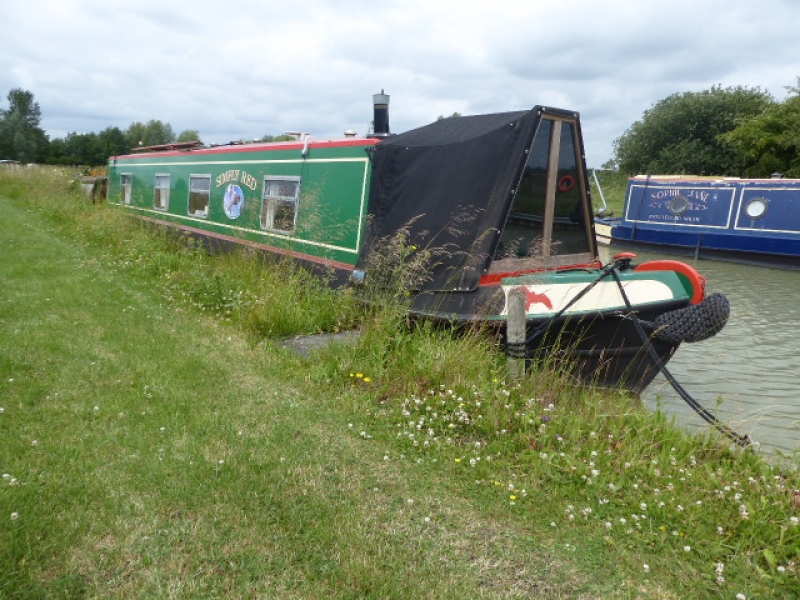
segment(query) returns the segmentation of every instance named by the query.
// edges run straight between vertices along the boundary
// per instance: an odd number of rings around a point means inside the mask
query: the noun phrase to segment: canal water
[[[796,295],[800,288],[800,272],[707,260],[680,259],[694,266],[707,280],[707,293],[722,292],[730,300],[731,314],[728,324],[717,336],[702,342],[682,345],[668,364],[668,369],[691,396],[737,432],[748,435],[759,444],[761,453],[767,455],[800,451],[800,308]],[[693,430],[709,427],[677,394],[660,374],[641,395],[648,407],[673,415],[680,426]],[[637,262],[668,257],[636,250]],[[619,250],[600,248],[605,258]]]

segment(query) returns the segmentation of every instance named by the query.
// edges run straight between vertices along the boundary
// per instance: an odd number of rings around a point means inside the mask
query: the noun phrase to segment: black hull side
[[[659,371],[631,316],[627,312],[616,310],[584,316],[567,316],[556,319],[528,319],[526,327],[529,340],[526,346],[527,363],[570,369],[582,383],[604,387],[625,389],[637,394],[644,390]],[[506,300],[500,286],[483,286],[473,292],[461,293],[421,293],[412,299],[411,313],[419,317],[461,324],[478,323],[496,331],[505,338],[506,322],[490,319],[500,313]],[[647,325],[659,316],[687,306],[688,300],[663,302],[645,307],[635,307],[650,343],[664,366],[668,362],[680,344],[670,343],[652,335],[652,326]]]
[[[526,352],[530,362],[563,369],[575,375],[582,383],[607,388],[624,389],[636,394],[641,393],[659,372],[648,345],[654,349],[662,365],[666,365],[679,346],[652,336],[646,328],[645,333],[649,336],[646,343],[638,331],[632,317],[616,314],[600,314],[590,317],[559,319],[549,324],[529,320],[527,328],[529,338],[543,326],[547,326],[546,332],[537,336],[526,344]],[[637,315],[640,319],[649,320],[676,307],[672,306],[655,311],[651,310]]]

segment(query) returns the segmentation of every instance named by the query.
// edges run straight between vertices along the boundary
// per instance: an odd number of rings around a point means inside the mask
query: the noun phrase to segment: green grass
[[[597,185],[593,177],[590,174],[590,189],[592,196],[594,209],[597,211],[602,208],[602,198],[604,198],[607,206],[605,216],[622,216],[627,190],[627,185],[628,179],[626,175],[616,171],[607,171],[597,170],[597,178],[600,183],[601,190],[598,190]]]
[[[796,566],[800,556],[796,459],[768,460],[707,435],[691,437],[626,395],[575,387],[556,372],[536,372],[517,385],[504,382],[505,362],[492,340],[476,332],[461,334],[424,324],[410,329],[399,311],[364,310],[348,293],[333,293],[300,271],[278,268],[251,254],[209,256],[187,240],[142,227],[110,207],[87,204],[60,173],[0,173],[0,575],[0,598],[737,598],[786,598],[800,595]],[[359,327],[357,341],[321,349],[304,358],[281,346],[284,336]]]

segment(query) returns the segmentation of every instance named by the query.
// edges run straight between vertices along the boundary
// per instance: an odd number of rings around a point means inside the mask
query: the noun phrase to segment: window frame
[[[187,214],[192,217],[206,219],[208,218],[210,210],[211,184],[211,174],[189,174],[189,180],[187,206]],[[201,213],[201,211],[192,211],[192,197],[194,193],[200,195],[201,193],[206,196],[205,211]],[[194,189],[193,182],[202,180],[207,182],[207,188],[201,189]]]
[[[263,180],[263,189],[261,201],[261,206],[260,225],[262,229],[279,233],[288,234],[293,234],[296,230],[301,184],[301,176],[265,176]],[[277,209],[285,208],[291,204],[293,213],[292,220],[292,224],[290,229],[282,229],[275,226]],[[286,182],[295,183],[295,190],[293,196],[277,195],[268,195],[268,191],[272,182]]]
[[[171,175],[168,173],[156,173],[154,176],[154,209],[165,212],[169,210],[171,179]],[[159,192],[161,192],[161,198],[164,204],[160,206],[158,200],[160,195]],[[166,180],[166,187],[159,186],[160,179],[162,184]]]
[[[120,198],[123,205],[131,205],[132,201],[133,175],[132,173],[120,173]]]

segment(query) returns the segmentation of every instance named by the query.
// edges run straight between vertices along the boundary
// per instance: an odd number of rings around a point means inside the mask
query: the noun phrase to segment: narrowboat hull
[[[660,250],[689,256],[787,268],[800,268],[800,180],[777,179],[704,178],[639,176],[629,180],[624,213],[620,219],[596,217],[595,226],[599,242],[631,247],[653,247]]]

